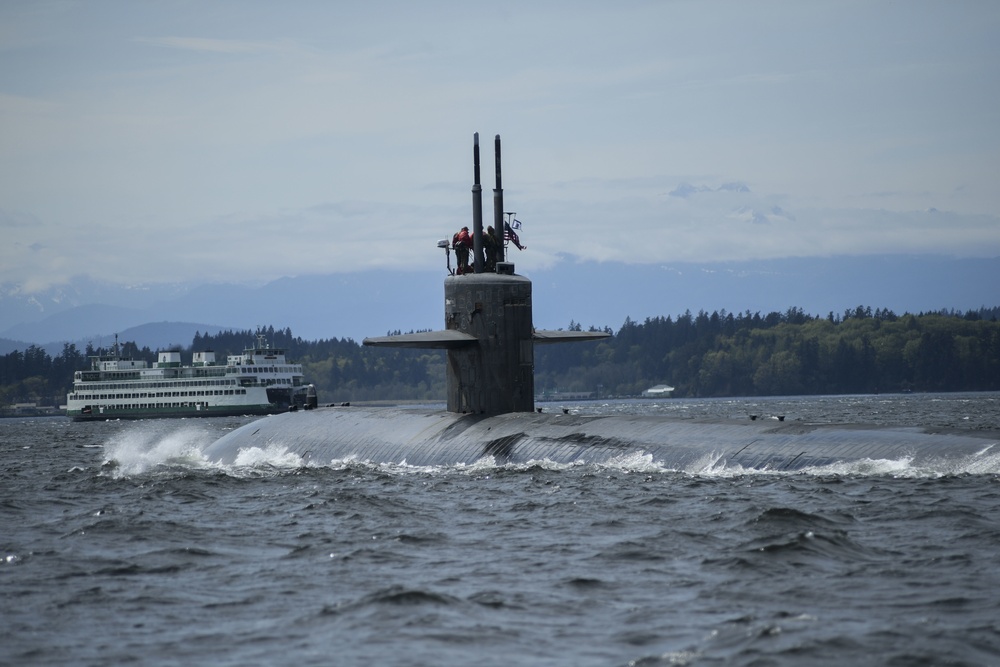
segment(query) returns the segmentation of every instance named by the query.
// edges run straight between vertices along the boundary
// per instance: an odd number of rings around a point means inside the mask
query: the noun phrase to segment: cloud
[[[931,5],[909,12],[904,26],[885,6],[807,5],[758,23],[759,10],[740,2],[724,3],[725,11],[697,3],[637,3],[615,6],[516,3],[498,12],[475,5],[393,5],[390,21],[383,6],[360,3],[289,4],[239,3],[239,12],[145,3],[123,12],[117,4],[41,3],[0,4],[0,41],[14,66],[0,79],[0,230],[0,277],[55,280],[89,271],[110,280],[260,280],[295,274],[439,262],[434,243],[470,220],[471,132],[482,131],[484,206],[490,223],[491,137],[504,135],[505,209],[517,211],[529,250],[515,255],[519,269],[554,265],[571,258],[649,263],[885,252],[941,252],[962,256],[1000,255],[998,235],[996,88],[981,83],[998,78],[993,10],[957,11]],[[483,39],[485,26],[518,41]]]
[[[211,38],[164,36],[166,37],[134,38],[135,42],[187,51],[232,54],[270,52],[285,50],[289,48],[289,43],[268,41],[251,41]]]
[[[685,199],[701,192],[710,192],[711,188],[704,186],[695,186],[688,183],[682,183],[669,192],[669,196]]]
[[[717,191],[739,193],[750,193],[751,191],[748,185],[742,182],[737,182],[724,183],[714,188],[707,185],[702,185],[696,186],[689,183],[681,183],[668,193],[669,196],[685,199],[692,197],[701,193],[708,193]]]
[[[748,188],[683,184],[675,189],[687,196],[658,196],[655,188],[631,197],[621,197],[613,186],[603,190],[592,180],[585,189],[567,190],[565,184],[558,190],[558,198],[540,198],[518,207],[528,212],[518,214],[526,224],[521,236],[533,251],[516,256],[523,266],[548,267],[559,252],[583,259],[640,263],[671,261],[709,262],[796,257],[886,253],[942,254],[981,257],[1000,256],[1000,217],[947,211],[826,208],[802,198],[751,192]]]
[[[30,228],[40,227],[42,223],[34,215],[20,211],[9,211],[4,209],[0,209],[0,228],[23,228],[32,227]]]

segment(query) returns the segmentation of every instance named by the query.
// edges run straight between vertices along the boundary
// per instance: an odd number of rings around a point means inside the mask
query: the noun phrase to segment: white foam
[[[889,476],[899,478],[937,478],[947,476],[1000,474],[1000,453],[989,454],[990,447],[970,456],[925,460],[916,465],[911,457],[904,457],[896,460],[884,459],[862,459],[854,461],[833,463],[828,465],[805,468],[801,472],[806,474],[821,475],[868,476]]]
[[[265,448],[256,447],[240,448],[231,467],[235,468],[263,468],[294,469],[306,467],[306,462],[297,454],[288,451],[287,447],[278,443],[269,443]]]
[[[201,467],[205,465],[205,459],[201,449],[215,439],[216,435],[191,426],[179,428],[165,428],[160,424],[152,422],[138,422],[135,427],[121,431],[104,444],[106,462],[115,464],[113,473],[115,477],[133,476],[145,473],[159,466],[175,464]]]
[[[560,471],[588,465],[586,461],[578,460],[571,462],[560,463],[547,458],[541,459],[533,459],[523,463],[517,464],[509,463],[502,466],[504,469],[513,470],[527,470],[533,468],[540,468],[544,470]]]
[[[634,472],[641,473],[656,473],[669,471],[669,469],[664,467],[661,463],[654,461],[652,455],[642,451],[637,451],[617,456],[600,465],[603,467],[630,473]]]
[[[684,472],[694,475],[706,475],[716,477],[730,477],[746,473],[741,466],[736,466],[730,467],[726,465],[722,455],[715,452],[709,452],[702,456],[693,463],[685,467]]]

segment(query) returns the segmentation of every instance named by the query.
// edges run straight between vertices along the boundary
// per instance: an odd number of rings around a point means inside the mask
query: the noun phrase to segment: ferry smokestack
[[[483,272],[483,236],[482,213],[482,192],[480,176],[479,135],[477,131],[474,135],[474,184],[472,189],[473,197],[473,248],[474,258],[473,267],[476,274]]]
[[[503,197],[501,167],[501,143],[500,134],[495,135],[495,180],[496,186],[494,190],[494,229],[499,239],[503,239],[505,230],[503,216]],[[501,250],[501,261],[507,261],[503,250]]]

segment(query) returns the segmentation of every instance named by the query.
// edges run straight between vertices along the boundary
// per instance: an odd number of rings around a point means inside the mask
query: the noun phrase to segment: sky
[[[520,274],[583,261],[653,264],[897,253],[1000,257],[1000,3],[863,0],[590,2],[586,0],[467,2],[200,1],[6,0],[0,4],[0,260],[0,282],[29,293],[84,277],[124,284],[194,282],[260,283],[286,276],[434,267],[444,263],[436,243],[471,222],[473,134],[481,133],[485,224],[493,223],[493,136],[502,136],[504,209],[516,213],[527,250],[511,252]]]

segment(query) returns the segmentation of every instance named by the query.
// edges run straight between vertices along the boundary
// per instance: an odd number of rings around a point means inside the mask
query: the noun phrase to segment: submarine
[[[971,461],[1000,454],[1000,433],[955,429],[791,422],[768,419],[688,419],[672,417],[624,415],[583,415],[541,412],[534,405],[534,347],[538,345],[594,341],[610,335],[602,332],[536,330],[532,323],[532,281],[515,273],[513,264],[501,257],[492,271],[483,260],[484,244],[478,132],[473,145],[474,182],[472,187],[473,257],[471,272],[451,272],[444,278],[444,330],[363,339],[363,345],[446,350],[447,410],[359,406],[315,406],[314,396],[305,409],[269,416],[237,428],[206,447],[202,454],[210,461],[234,465],[243,450],[275,448],[299,456],[305,463],[318,464],[347,461],[433,466],[468,465],[488,459],[499,465],[538,462],[603,464],[641,455],[662,468],[693,472],[720,467],[748,470],[794,470],[868,460],[908,460],[912,466]],[[504,230],[500,135],[495,138],[494,222],[496,230]]]

